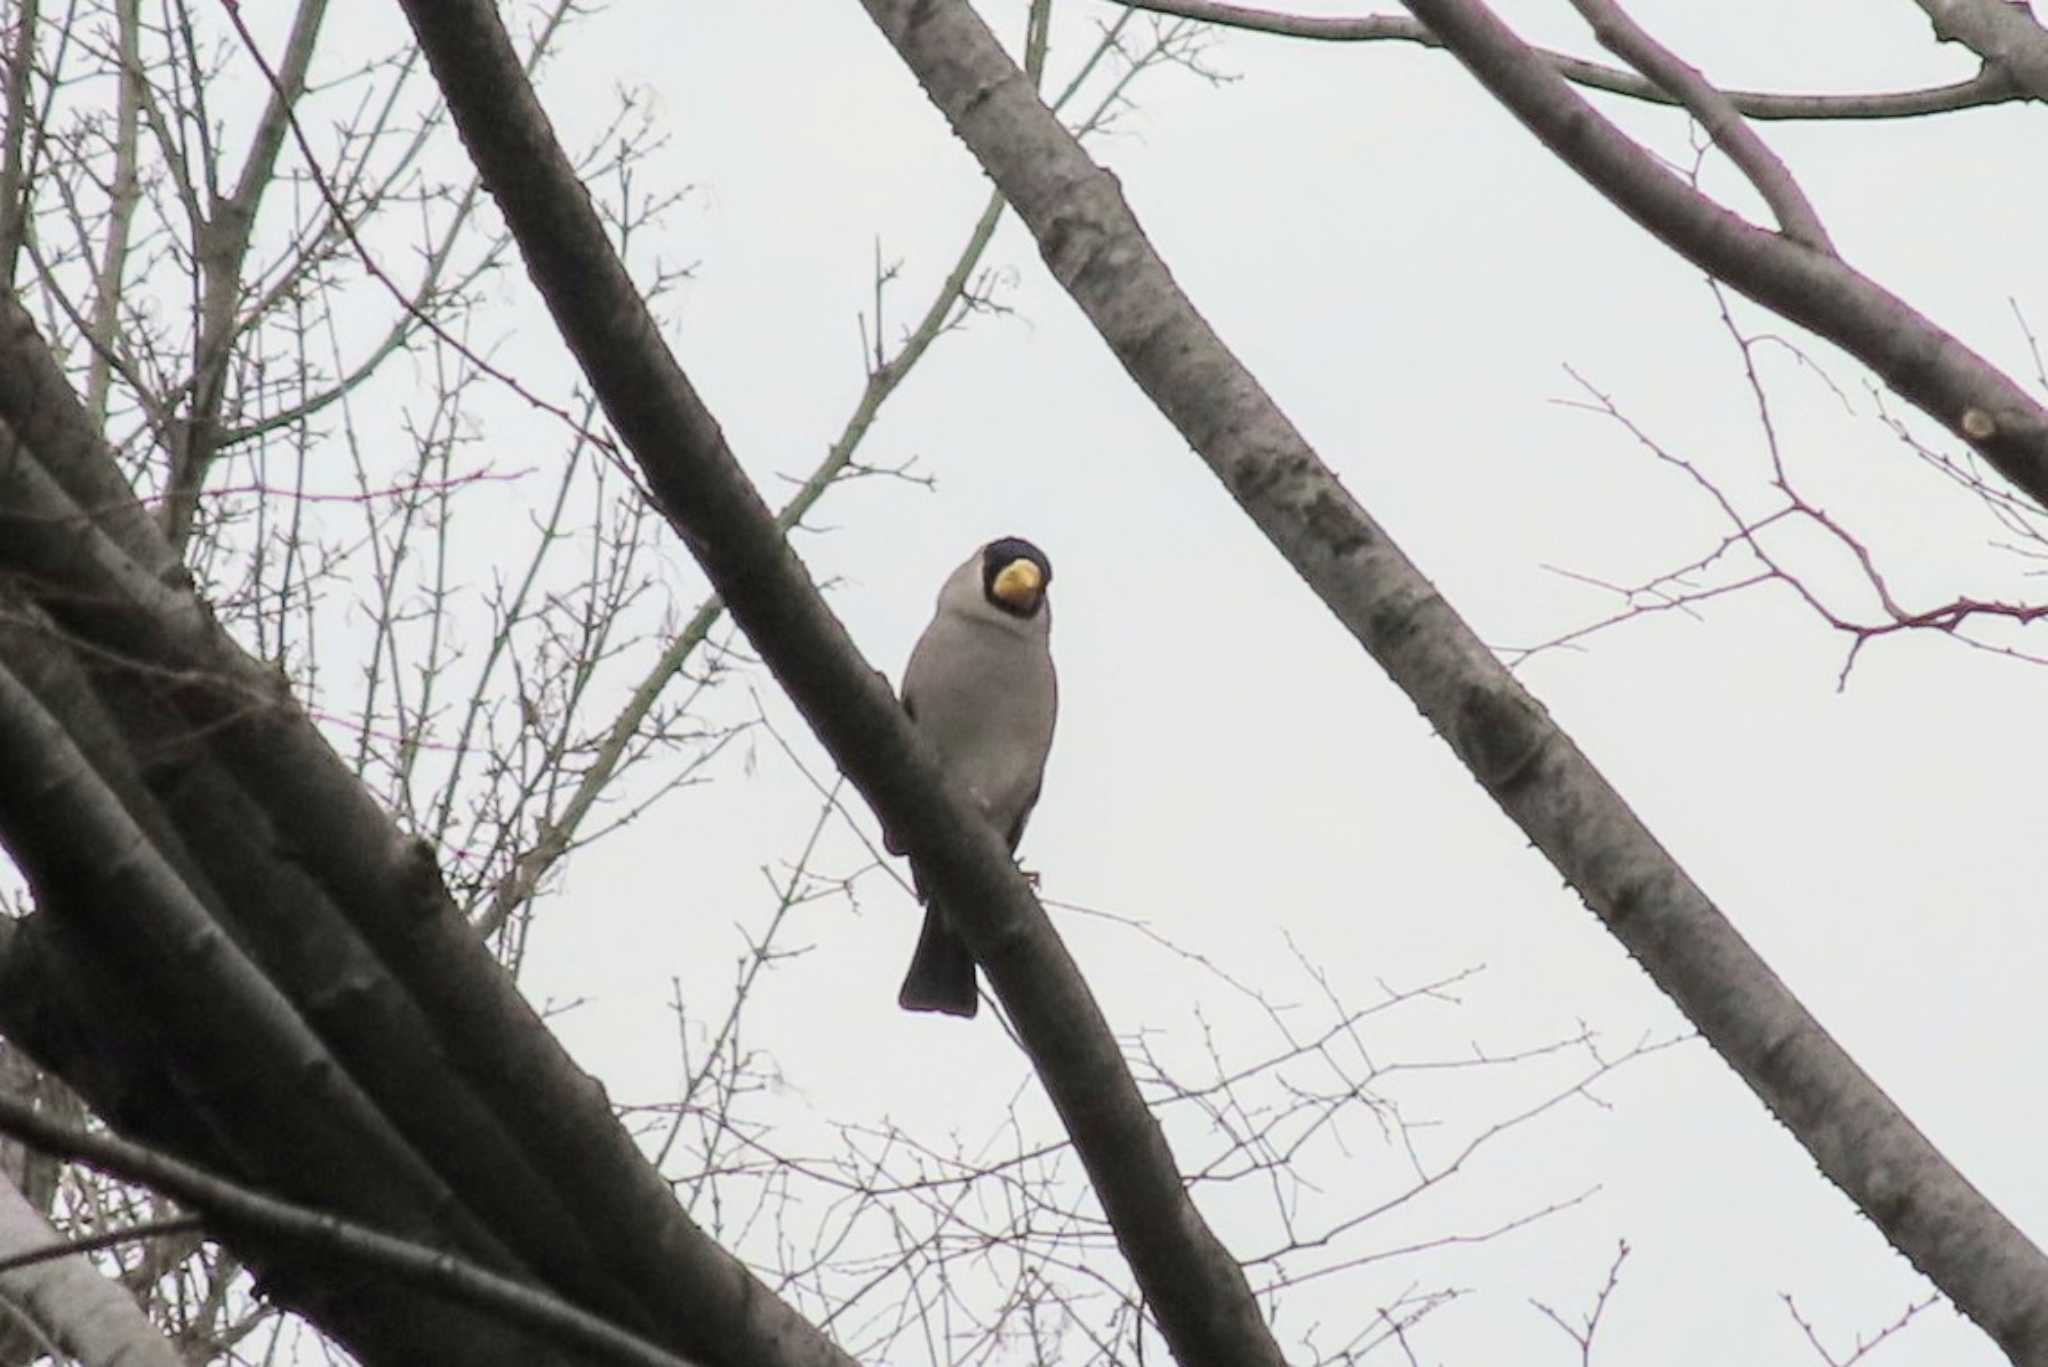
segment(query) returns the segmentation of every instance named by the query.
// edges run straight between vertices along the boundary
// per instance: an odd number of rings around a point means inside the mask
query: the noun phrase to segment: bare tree
[[[8,296],[7,630],[14,849],[32,894],[5,931],[6,1029],[55,1072],[14,1087],[16,1126],[127,1181],[28,1182],[37,1214],[9,1242],[33,1266],[60,1234],[126,1286],[187,1355],[268,1355],[296,1331],[272,1307],[296,1306],[367,1358],[496,1357],[531,1329],[591,1351],[573,1320],[491,1290],[486,1269],[573,1269],[565,1294],[644,1336],[651,1322],[592,1270],[597,1237],[563,1224],[570,1197],[543,1193],[549,1163],[591,1168],[593,1145],[628,1163],[612,1199],[653,1218],[636,1256],[670,1257],[689,1219],[649,1193],[658,1182],[513,993],[456,987],[490,968],[476,941],[516,976],[536,901],[563,860],[687,782],[754,720],[718,717],[720,596],[684,611],[650,563],[658,524],[589,397],[548,398],[494,361],[488,282],[511,241],[480,212],[483,179],[435,160],[440,105],[407,54],[316,80],[322,7],[301,8],[275,65],[241,24],[174,7],[163,22],[122,4],[52,16],[25,6],[10,31],[10,234],[26,276]],[[790,909],[842,889],[797,860],[764,918],[727,1004],[677,1003],[686,1082],[673,1102],[628,1113],[666,1173],[723,1238],[726,1208],[792,1220],[804,1188],[857,1194],[818,1230],[784,1241],[780,1288],[828,1323],[873,1320],[858,1342],[892,1356],[907,1328],[957,1336],[900,1308],[953,1297],[992,1352],[1021,1333],[1143,1337],[1143,1302],[1085,1233],[1099,1221],[1048,1145],[1013,1115],[978,1153],[928,1151],[912,1136],[846,1129],[838,1153],[794,1155],[749,1111],[774,1066],[740,1044],[750,983],[780,952]],[[918,476],[857,459],[875,414],[937,339],[1000,304],[983,256],[1004,203],[993,195],[907,328],[885,322],[903,281],[878,259],[862,352],[866,382],[843,429],[773,522],[783,536],[848,479]],[[1049,97],[1082,136],[1112,121],[1137,76],[1164,65],[1201,71],[1194,28],[1123,21],[1107,26]],[[631,261],[640,229],[678,202],[634,180],[655,133],[631,96],[592,135],[572,175],[599,188],[607,250]],[[323,1271],[370,1257],[416,1282],[425,1264],[365,1232],[329,1239],[276,1198],[290,1196],[462,1258],[466,1311],[421,1288],[387,1302]],[[962,1248],[943,1218],[992,1189],[1064,1220],[1041,1247],[1026,1225]],[[537,414],[560,441],[547,472],[479,456],[481,429],[503,409]],[[1191,1089],[1154,1063],[1160,1102],[1214,1107],[1303,1058],[1294,1045]],[[208,105],[246,62],[258,61],[270,104],[239,155]],[[746,1280],[722,1290],[740,1332],[680,1309],[689,1346],[786,1332]],[[28,1353],[100,1317],[95,1300],[22,1290]],[[583,1115],[550,1156],[518,1152],[514,1106]],[[57,1073],[112,1127],[188,1159],[183,1169],[75,1132],[84,1113]],[[1342,1239],[1309,1230],[1269,1254],[1276,1286]],[[1327,1112],[1370,1105],[1355,1078],[1317,1042]],[[516,69],[537,72],[573,15],[538,10]],[[935,1219],[907,1244],[898,1205],[931,1163]],[[524,550],[503,559],[505,490],[537,509]],[[496,1055],[496,1082],[432,1078],[467,1049]],[[231,1095],[268,1113],[240,1138],[210,1138]],[[198,1037],[150,1046],[148,1021],[211,1016]],[[463,577],[483,525],[503,566],[488,583]],[[635,287],[637,307],[659,302],[679,276],[656,261]],[[90,838],[134,848],[132,859],[73,868]],[[875,1277],[870,1228],[897,1247],[899,1273]],[[141,302],[191,281],[188,318]],[[210,1242],[151,1187],[209,1212]],[[1048,8],[1038,6],[1026,47],[1043,65]],[[689,1233],[714,1280],[737,1266]],[[528,1093],[536,1056],[566,1092]],[[1283,1167],[1270,1151],[1219,1182]],[[996,1251],[1032,1269],[1023,1283],[989,1260]],[[291,780],[267,798],[251,763]],[[406,923],[421,909],[438,930],[424,943]],[[316,146],[320,110],[348,111]],[[1418,1159],[1411,1192],[1443,1180]],[[1214,1161],[1263,1142],[1244,1133]]]

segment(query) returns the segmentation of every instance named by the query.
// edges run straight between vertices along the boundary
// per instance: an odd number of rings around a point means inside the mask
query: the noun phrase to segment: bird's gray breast
[[[917,724],[938,750],[950,773],[968,787],[994,825],[1007,834],[1026,816],[1038,790],[1051,741],[1056,709],[1056,680],[1042,622],[1020,622],[941,613],[920,640],[906,666],[903,691]]]

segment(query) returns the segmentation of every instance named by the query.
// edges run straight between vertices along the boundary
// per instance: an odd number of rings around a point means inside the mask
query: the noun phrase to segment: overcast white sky
[[[1368,1027],[1381,1061],[1518,1051],[1592,1028],[1611,1054],[1683,1029],[1675,1012],[1270,550],[1123,374],[1009,220],[991,251],[1013,313],[945,339],[886,410],[862,458],[918,462],[933,490],[878,479],[836,494],[799,548],[872,661],[895,676],[946,572],[990,535],[1028,534],[1051,554],[1063,712],[1043,799],[1022,852],[1049,898],[1134,918],[1317,1023],[1328,1018],[1290,940],[1350,1005],[1478,968],[1450,1000],[1404,1007]],[[1609,422],[1571,408],[1570,365],[1752,511],[1770,507],[1767,457],[1739,360],[1700,278],[1560,167],[1447,56],[1403,45],[1329,46],[1219,32],[1206,61],[1236,79],[1216,88],[1176,71],[1145,77],[1116,133],[1095,143],[1184,287],[1354,491],[1490,643],[1531,644],[1608,615],[1612,600],[1545,567],[1632,582],[1698,558],[1724,530],[1700,494]],[[1845,645],[1779,587],[1613,630],[1526,666],[1525,680],[1780,974],[1970,1178],[2038,1239],[2048,1232],[2037,1059],[2043,966],[2040,701],[2048,673],[1930,636],[1876,643],[1838,690]],[[573,141],[625,86],[647,88],[673,140],[643,173],[689,190],[667,255],[699,264],[673,309],[676,351],[763,486],[811,468],[860,389],[857,331],[875,251],[902,265],[894,325],[920,310],[980,207],[987,183],[856,4],[622,2],[577,32],[542,96]],[[1590,1190],[1590,1199],[1495,1241],[1398,1257],[1318,1282],[1283,1301],[1283,1345],[1313,1320],[1340,1328],[1415,1286],[1469,1290],[1419,1331],[1424,1362],[1577,1362],[1576,1349],[1527,1304],[1587,1307],[1621,1239],[1632,1245],[1596,1361],[1818,1363],[1779,1298],[1788,1292],[1840,1356],[1928,1292],[1716,1058],[1696,1041],[1643,1059],[1492,1147],[1418,1208],[1353,1235],[1351,1254],[1483,1230]],[[769,896],[760,871],[796,854],[817,803],[767,739],[570,866],[563,896],[543,906],[529,980],[577,1055],[623,1101],[666,1097],[675,1074],[669,979],[714,1004]],[[1901,123],[1766,127],[1849,259],[2022,379],[2032,371],[2011,304],[2048,330],[2042,109],[2014,107]],[[782,1068],[791,1125],[894,1120],[937,1144],[987,1141],[1028,1070],[995,1021],[903,1016],[893,998],[918,922],[909,894],[869,872],[858,899],[807,908],[796,933],[810,951],[769,975],[751,1029]],[[1979,509],[1908,455],[1877,419],[1865,373],[1822,344],[1806,345],[1854,410],[1780,352],[1765,369],[1786,460],[1811,497],[1863,533],[1908,604],[2042,592]],[[1889,90],[1959,79],[1974,69],[1904,0],[1639,0],[1636,17],[1724,86],[1807,91]],[[1056,912],[1113,1025],[1195,1066],[1205,1020],[1235,1063],[1275,1051],[1273,1027],[1228,986],[1118,923]],[[1517,1071],[1422,1075],[1388,1084],[1439,1155],[1578,1074],[1580,1053]],[[1317,1156],[1307,1222],[1349,1214],[1401,1184],[1400,1151],[1359,1125]],[[1999,1362],[1971,1325],[1937,1306],[1875,1362]],[[1803,536],[1786,553],[1849,610],[1873,610],[1841,553]],[[1597,55],[1563,0],[1498,6],[1531,39]],[[1052,66],[1063,77],[1112,5],[1061,0]],[[1256,1201],[1205,1201],[1234,1250],[1257,1251],[1274,1232]],[[1662,154],[1688,155],[1681,117],[1602,100]],[[753,685],[810,764],[819,754],[759,672]],[[559,395],[573,382],[543,345],[524,377]],[[820,865],[850,874],[867,856],[836,830]],[[982,11],[1014,40],[1023,0],[989,0]],[[1186,1154],[1204,1152],[1200,1125],[1169,1131]],[[676,547],[678,594],[697,581]],[[1742,305],[1746,325],[1791,333]]]

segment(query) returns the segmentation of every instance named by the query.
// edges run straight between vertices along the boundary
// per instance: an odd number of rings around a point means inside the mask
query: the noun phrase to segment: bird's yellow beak
[[[998,598],[1021,611],[1029,610],[1042,589],[1042,575],[1036,563],[1027,558],[1021,557],[1011,561],[998,572],[992,584],[992,592]]]

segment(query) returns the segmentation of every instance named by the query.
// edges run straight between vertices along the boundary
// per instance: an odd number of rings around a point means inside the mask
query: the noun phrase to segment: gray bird
[[[938,596],[935,616],[913,649],[903,675],[902,701],[913,722],[935,747],[950,776],[965,787],[1014,852],[1039,794],[1056,718],[1058,688],[1049,646],[1051,611],[1046,593],[1053,573],[1047,556],[1029,541],[1008,536],[985,545],[949,576]],[[929,903],[915,953],[898,995],[901,1008],[973,1017],[978,1009],[976,963],[940,904]],[[885,846],[893,855],[906,852],[894,833],[885,832]],[[930,902],[914,860],[911,871],[920,899]]]

